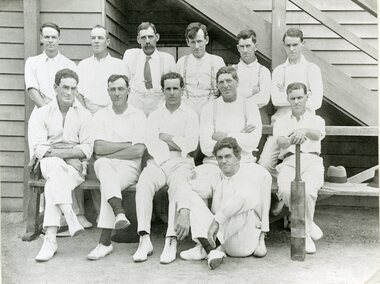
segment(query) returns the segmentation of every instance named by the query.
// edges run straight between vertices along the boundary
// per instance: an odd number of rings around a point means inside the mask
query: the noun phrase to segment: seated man
[[[179,197],[177,209],[179,213],[177,220],[176,229],[181,239],[188,234],[190,224],[192,239],[199,244],[196,248],[181,252],[180,257],[186,260],[200,260],[206,258],[210,268],[214,269],[220,265],[226,254],[235,257],[244,257],[252,255],[259,247],[259,241],[262,230],[260,217],[261,213],[261,204],[260,189],[262,176],[251,163],[240,163],[242,150],[235,138],[228,137],[216,142],[213,152],[221,172],[209,190],[207,197],[212,197],[211,212],[198,194],[194,192],[189,192],[184,196]],[[181,198],[185,199],[180,202]]]
[[[168,225],[166,236],[165,246],[160,258],[160,263],[167,264],[175,260],[177,244],[176,233],[174,229],[175,205],[173,201],[177,195],[181,195],[182,189],[191,190],[187,181],[194,166],[194,160],[187,154],[196,149],[198,142],[198,136],[199,128],[198,117],[195,111],[181,102],[184,85],[183,78],[177,73],[170,72],[162,76],[161,83],[166,102],[148,116],[148,128],[146,140],[147,149],[149,153],[153,158],[147,162],[147,166],[142,172],[137,185],[136,200],[136,206],[138,225],[138,233],[140,236],[140,243],[136,252],[133,256],[134,262],[141,262],[147,260],[147,256],[153,252],[153,247],[150,240],[150,227],[152,212],[152,204],[155,193],[166,184],[168,185],[169,202]]]
[[[266,255],[265,239],[265,232],[269,232],[269,218],[271,187],[271,181],[270,174],[261,166],[255,163],[256,159],[251,152],[256,149],[261,137],[262,129],[262,125],[259,111],[256,103],[252,100],[247,100],[237,92],[238,80],[236,70],[231,66],[219,68],[216,76],[220,97],[206,105],[202,110],[200,121],[200,140],[201,150],[206,156],[203,160],[203,165],[198,166],[195,170],[195,176],[191,183],[192,188],[202,196],[203,191],[208,192],[209,181],[220,173],[213,151],[215,144],[222,139],[228,137],[232,137],[237,140],[242,149],[241,158],[241,164],[249,163],[254,170],[262,175],[259,179],[261,185],[257,190],[261,191],[260,197],[262,198],[261,203],[260,217],[262,222],[262,234],[260,238],[260,250],[256,251],[255,256],[261,257]]]
[[[141,158],[145,149],[144,141],[146,122],[146,117],[144,113],[127,103],[129,91],[129,87],[128,78],[124,75],[111,75],[108,80],[108,93],[113,105],[111,105],[95,113],[94,120],[94,150],[97,159],[94,165],[96,175],[100,182],[101,198],[101,204],[98,225],[102,230],[99,243],[93,251],[86,257],[91,260],[97,260],[111,253],[113,249],[111,238],[112,229],[122,229],[127,227],[131,224],[126,217],[122,205],[122,199],[121,191],[131,185],[136,183],[141,170]]]
[[[57,251],[56,233],[60,225],[60,217],[63,212],[69,228],[70,235],[74,236],[84,230],[80,224],[72,208],[72,198],[71,191],[83,182],[86,172],[86,161],[92,156],[93,144],[91,137],[91,129],[89,125],[91,115],[75,98],[77,94],[78,75],[70,69],[62,69],[56,73],[54,88],[57,96],[46,105],[34,110],[29,120],[28,133],[30,152],[30,157],[34,156],[40,160],[41,173],[46,180],[44,191],[46,200],[43,226],[46,230],[43,246],[35,258],[38,261],[49,261]]]
[[[313,219],[318,190],[322,187],[324,175],[323,159],[319,156],[321,149],[321,141],[325,135],[325,123],[322,118],[310,112],[306,111],[306,107],[308,98],[306,85],[302,83],[290,83],[287,88],[287,95],[291,108],[291,114],[278,118],[274,125],[273,134],[280,149],[280,154],[279,158],[284,160],[281,164],[277,166],[278,176],[278,194],[280,201],[274,209],[274,213],[279,213],[284,205],[290,207],[290,200],[291,182],[295,176],[295,144],[301,144],[301,178],[305,183],[306,212],[305,216],[306,238],[306,253],[316,253],[316,248],[313,239],[316,240],[322,237],[322,232],[317,225],[313,223]]]

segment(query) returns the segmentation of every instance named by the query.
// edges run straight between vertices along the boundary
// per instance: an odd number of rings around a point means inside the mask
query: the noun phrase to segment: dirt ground
[[[290,233],[280,228],[279,223],[271,229],[266,241],[268,253],[264,259],[257,259],[253,257],[241,258],[226,258],[223,264],[215,271],[209,270],[205,261],[197,262],[187,262],[178,258],[174,263],[167,265],[159,265],[159,257],[163,247],[165,226],[157,224],[153,226],[152,240],[154,247],[154,253],[146,262],[137,264],[131,260],[138,244],[114,244],[114,252],[100,261],[88,261],[85,256],[96,246],[99,235],[99,229],[90,229],[74,239],[61,237],[58,241],[58,252],[51,262],[36,263],[34,259],[42,243],[41,238],[31,242],[22,242],[21,237],[25,229],[24,222],[13,222],[11,215],[3,213],[1,229],[2,269],[2,283],[355,283],[380,283],[379,216],[379,208],[357,208],[317,206],[315,219],[325,233],[324,238],[316,243],[318,252],[314,255],[307,255],[305,262],[294,262],[290,260]],[[179,244],[178,252],[193,246],[192,241],[189,239]]]

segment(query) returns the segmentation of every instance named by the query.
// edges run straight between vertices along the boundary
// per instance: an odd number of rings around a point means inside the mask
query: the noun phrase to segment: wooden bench
[[[374,171],[379,166],[376,166],[348,179],[349,186],[336,185],[326,182],[323,187],[319,190],[319,200],[335,195],[342,196],[379,196],[379,189],[367,186],[361,182],[370,178]],[[26,232],[21,239],[24,241],[31,241],[41,233],[43,216],[40,212],[40,199],[44,189],[45,179],[31,179],[28,184],[30,190],[28,202],[27,217]],[[354,127],[326,126],[326,135],[351,136],[378,136],[378,127]],[[100,185],[93,172],[93,168],[89,166],[89,173],[86,177],[86,179],[78,188],[85,190],[100,190]],[[124,192],[127,196],[122,200],[131,203],[125,208],[134,208],[130,212],[126,212],[132,222],[135,217],[135,207],[134,203],[136,190],[135,186],[129,186]],[[272,126],[263,125],[263,134],[272,134],[273,130]],[[272,223],[284,217],[284,214],[277,216],[271,216],[270,221]],[[277,183],[272,184],[272,193],[277,193]]]

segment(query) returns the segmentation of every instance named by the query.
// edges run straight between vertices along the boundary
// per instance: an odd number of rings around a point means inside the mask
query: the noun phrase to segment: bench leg
[[[27,216],[26,233],[23,235],[22,240],[25,241],[31,241],[37,237],[41,232],[40,227],[40,215],[39,211],[40,207],[40,197],[41,191],[37,188],[32,188],[29,192],[29,198],[28,203]]]

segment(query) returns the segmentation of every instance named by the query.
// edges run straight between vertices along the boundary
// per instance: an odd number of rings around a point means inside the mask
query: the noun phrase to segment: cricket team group
[[[41,261],[51,260],[57,251],[57,233],[63,221],[67,223],[70,235],[74,236],[93,225],[84,216],[83,192],[72,194],[73,190],[84,181],[89,158],[94,157],[95,174],[100,183],[100,191],[90,191],[99,208],[97,226],[102,229],[99,240],[87,257],[90,261],[102,259],[113,251],[111,239],[112,230],[127,228],[130,224],[122,205],[122,190],[136,183],[137,232],[139,236],[139,245],[132,257],[134,262],[145,262],[154,251],[150,236],[154,194],[167,184],[169,201],[167,229],[164,248],[160,256],[160,263],[167,264],[176,260],[177,243],[190,234],[195,244],[193,248],[179,253],[183,260],[206,260],[211,269],[218,267],[226,256],[239,257],[264,257],[267,253],[265,237],[269,229],[269,214],[279,215],[285,206],[290,208],[290,188],[295,175],[295,144],[301,144],[301,176],[306,184],[306,212],[305,216],[306,238],[306,253],[316,253],[315,241],[323,236],[322,230],[312,221],[318,192],[323,184],[324,169],[321,156],[321,141],[325,135],[325,121],[314,113],[322,105],[323,89],[321,73],[318,66],[306,60],[302,53],[304,42],[302,30],[289,28],[284,35],[282,44],[287,54],[287,60],[271,72],[256,59],[257,39],[254,30],[246,29],[239,32],[235,43],[241,59],[236,65],[225,66],[223,58],[205,51],[210,39],[205,25],[195,22],[188,25],[184,34],[191,54],[179,58],[177,64],[171,54],[156,49],[160,36],[154,24],[145,21],[137,27],[137,41],[141,48],[126,49],[122,60],[111,56],[108,51],[111,39],[106,27],[96,25],[89,34],[93,55],[77,65],[59,52],[60,29],[55,23],[44,23],[40,30],[40,39],[44,49],[42,54],[28,58],[25,65],[25,79],[26,91],[35,105],[28,123],[28,139],[31,158],[39,161],[41,173],[46,180],[44,191],[45,205],[43,226],[45,233],[43,244],[35,259]],[[262,124],[273,124],[273,135],[268,136],[259,159],[254,155],[262,138]],[[271,207],[271,181],[278,183],[278,201]],[[270,118],[266,106],[270,99],[276,110]],[[141,167],[142,156],[147,166]]]

